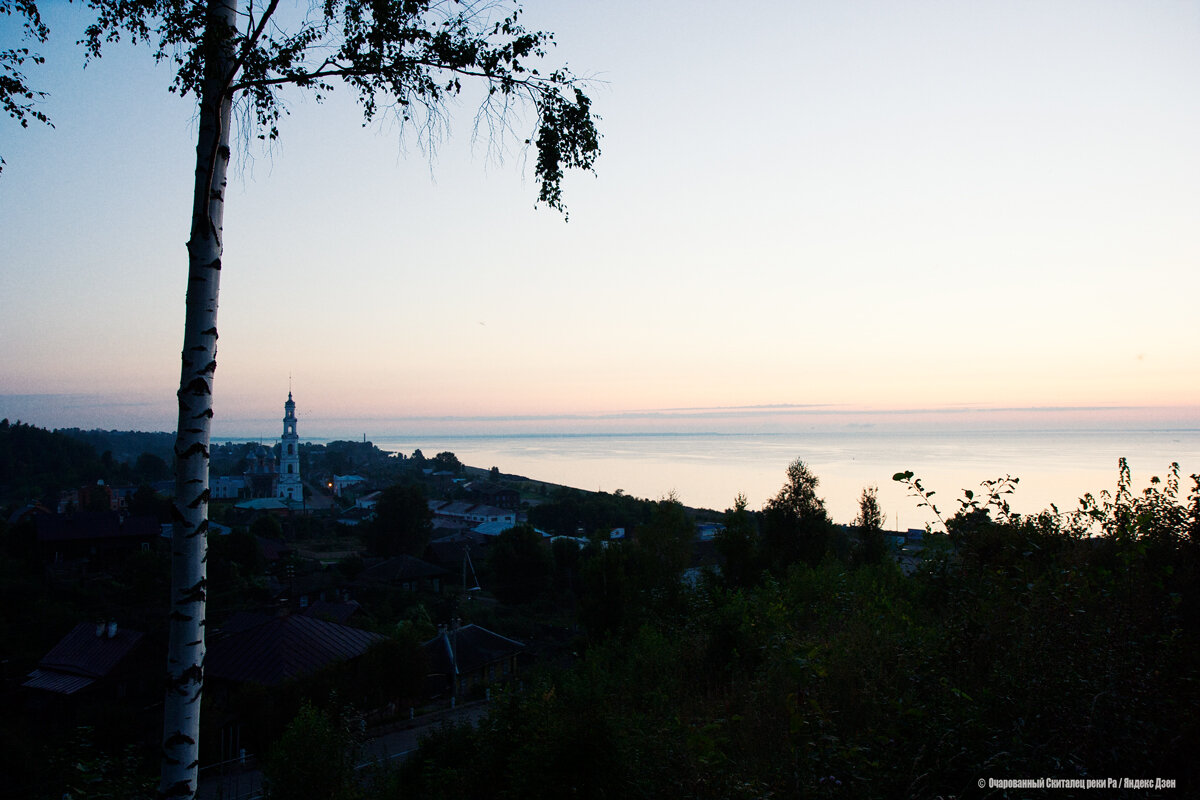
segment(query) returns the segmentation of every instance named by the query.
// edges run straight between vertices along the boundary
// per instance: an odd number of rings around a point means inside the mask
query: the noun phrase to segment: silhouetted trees
[[[550,551],[541,534],[528,525],[521,525],[502,532],[491,545],[489,550],[488,567],[492,591],[502,603],[527,603],[543,595],[549,588],[554,565]]]
[[[853,523],[858,539],[855,557],[860,563],[879,563],[887,556],[887,546],[883,531],[883,517],[878,500],[878,487],[872,486],[863,489],[859,502],[859,513]]]
[[[517,797],[903,797],[968,796],[999,757],[1012,774],[1073,778],[1120,774],[1130,766],[1191,788],[1200,777],[1194,754],[1200,734],[1194,710],[1200,706],[1199,552],[1191,536],[1200,512],[1200,476],[1186,499],[1175,469],[1140,495],[1131,491],[1124,467],[1117,491],[1086,500],[1076,513],[1020,516],[1003,509],[1004,480],[966,498],[945,527],[959,531],[958,554],[939,531],[927,538],[923,565],[909,578],[890,560],[824,558],[815,566],[799,557],[788,568],[734,581],[700,581],[684,590],[674,614],[645,613],[636,547],[613,545],[583,554],[581,616],[589,631],[587,649],[570,669],[528,676],[526,690],[499,698],[486,725],[443,731],[409,759],[384,797],[433,798],[458,790],[483,800]],[[771,504],[777,512],[821,521],[810,472],[792,469],[786,489]],[[726,520],[737,533],[726,541],[733,553],[753,538],[744,504],[736,503]],[[876,527],[869,488],[860,507],[859,527]]]
[[[385,557],[403,555],[420,556],[428,545],[432,532],[432,513],[429,508],[427,495],[420,484],[397,484],[382,490],[376,506],[376,519],[370,523],[365,535],[369,551],[374,555]]]
[[[820,481],[801,459],[797,459],[788,466],[786,480],[779,493],[764,506],[763,513],[761,550],[768,568],[781,575],[789,565],[800,561],[814,567],[824,558],[833,533],[833,525],[822,500],[815,492]]]

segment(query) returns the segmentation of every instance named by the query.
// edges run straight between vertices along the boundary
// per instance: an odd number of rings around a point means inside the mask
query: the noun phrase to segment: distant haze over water
[[[1056,503],[1060,510],[1075,509],[1082,494],[1115,488],[1119,458],[1126,456],[1138,491],[1154,476],[1165,477],[1171,462],[1180,462],[1183,494],[1190,488],[1189,473],[1200,472],[1200,407],[933,408],[886,411],[781,404],[749,407],[663,409],[602,414],[487,417],[420,417],[400,419],[348,419],[323,416],[323,409],[300,410],[300,432],[311,441],[367,438],[383,449],[408,455],[418,448],[427,456],[450,449],[466,464],[590,490],[616,491],[657,500],[673,491],[685,505],[725,510],[744,492],[751,508],[760,508],[782,485],[788,463],[801,457],[821,479],[819,490],[836,522],[851,522],[863,487],[876,484],[889,527],[921,527],[934,519],[891,476],[909,469],[922,479],[946,517],[953,512],[964,488],[978,491],[981,481],[1012,475],[1021,480],[1010,500],[1015,511],[1034,514]],[[223,427],[277,437],[279,422],[241,420],[217,424],[214,439],[227,440]]]
[[[932,490],[944,514],[952,513],[963,489],[978,490],[980,481],[1010,475],[1021,478],[1012,506],[1022,513],[1035,513],[1055,503],[1063,510],[1073,509],[1081,495],[1115,487],[1118,458],[1127,457],[1139,491],[1155,475],[1164,477],[1171,462],[1180,462],[1183,492],[1190,488],[1189,473],[1200,472],[1200,406],[987,408],[971,406],[885,410],[856,409],[845,406],[792,404],[494,416],[408,416],[400,418],[361,418],[296,395],[299,432],[308,442],[367,438],[383,449],[410,454],[419,447],[427,456],[450,449],[466,464],[591,490],[616,491],[656,499],[672,491],[687,505],[724,510],[743,492],[755,509],[779,491],[789,461],[802,457],[821,479],[819,491],[836,521],[849,522],[857,512],[857,500],[864,486],[877,484],[890,527],[922,527],[930,518],[891,476],[910,469]],[[142,430],[169,430],[175,420],[160,402],[104,402],[100,397],[67,395],[0,395],[0,416],[42,426]],[[282,397],[276,413],[260,414],[219,407],[214,423],[213,441],[277,441],[282,429]]]
[[[767,434],[666,433],[437,436],[367,435],[381,449],[409,454],[419,447],[427,457],[448,449],[466,464],[590,490],[621,491],[655,500],[673,491],[687,505],[722,510],[731,506],[738,492],[746,494],[751,508],[758,508],[781,488],[788,463],[801,457],[821,479],[819,490],[836,522],[850,522],[857,512],[857,501],[863,487],[877,484],[889,527],[920,527],[933,518],[891,480],[894,473],[911,469],[935,495],[944,516],[952,512],[963,488],[978,489],[980,481],[1010,475],[1021,478],[1017,493],[1010,498],[1015,511],[1032,514],[1056,503],[1062,511],[1072,509],[1083,494],[1115,487],[1119,457],[1128,458],[1136,489],[1145,488],[1153,474],[1164,478],[1171,462],[1180,462],[1184,496],[1191,485],[1188,474],[1200,471],[1200,429],[1176,430],[881,431],[870,430]]]

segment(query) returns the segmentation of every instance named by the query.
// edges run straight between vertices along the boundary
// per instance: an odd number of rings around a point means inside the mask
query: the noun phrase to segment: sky
[[[464,97],[437,148],[386,120],[367,126],[347,91],[322,104],[293,94],[275,147],[240,140],[227,195],[213,435],[274,433],[290,386],[307,429],[473,433],[549,430],[787,430],[814,424],[852,425],[943,414],[980,423],[1200,426],[1200,227],[1200,2],[860,2],[536,1],[524,3],[526,26],[556,32],[552,59],[588,79],[604,139],[595,174],[571,175],[564,186],[570,219],[536,204],[531,155],[520,147],[533,119],[513,119],[514,136],[497,148],[473,134],[474,105]],[[0,121],[0,279],[0,416],[47,426],[173,430],[181,342],[195,129],[194,106],[166,91],[172,75],[143,48],[116,46],[82,69],[80,8],[44,3],[51,34],[44,66],[27,72],[55,128]],[[0,18],[0,46],[11,46],[18,29]]]

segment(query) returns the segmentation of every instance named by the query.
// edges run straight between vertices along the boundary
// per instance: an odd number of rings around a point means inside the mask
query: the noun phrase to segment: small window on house
[[[148,552],[150,549],[150,544],[147,542],[142,542],[141,544],[141,548],[142,552]]]

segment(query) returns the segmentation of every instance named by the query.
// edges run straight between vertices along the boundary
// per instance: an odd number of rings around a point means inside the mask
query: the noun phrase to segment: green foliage
[[[262,535],[262,527],[255,522],[250,531],[236,527],[229,535],[210,536],[209,540],[210,558],[219,558],[227,560],[236,565],[247,575],[261,574],[266,568],[267,564],[263,550],[256,537]],[[274,518],[265,517],[261,519],[269,519],[274,523]]]
[[[277,742],[272,748],[263,767],[265,797],[271,800],[282,798],[289,800],[348,800],[362,796],[354,771],[356,744],[345,721],[305,702]]]
[[[470,3],[460,8],[428,0],[384,4],[373,0],[327,0],[320,13],[308,15],[288,29],[273,17],[273,3],[243,30],[210,31],[203,6],[145,1],[88,0],[97,13],[82,42],[90,58],[99,57],[103,46],[125,37],[154,46],[156,59],[172,61],[177,71],[170,90],[184,96],[201,94],[209,56],[219,45],[238,55],[226,91],[246,97],[262,140],[275,140],[279,135],[279,120],[287,113],[280,94],[289,84],[310,90],[319,103],[340,84],[354,91],[368,122],[382,109],[393,111],[402,123],[415,122],[429,135],[441,131],[443,109],[461,96],[464,84],[479,83],[486,90],[477,118],[499,138],[513,127],[508,115],[518,104],[529,104],[537,111],[536,134],[525,141],[538,150],[534,176],[539,186],[539,201],[563,211],[561,186],[565,168],[591,170],[600,151],[592,104],[578,81],[565,67],[544,72],[541,66],[554,39],[550,33],[526,30],[519,22],[520,7],[497,22]]]
[[[370,442],[335,440],[326,444],[320,452],[319,466],[323,472],[333,475],[351,474],[361,471],[369,471],[378,469],[387,464],[388,455]],[[307,448],[302,447],[302,452]]]
[[[154,482],[164,480],[170,477],[170,467],[164,459],[152,453],[144,452],[138,456],[134,465],[134,473],[141,482]]]
[[[695,526],[682,505],[673,495],[659,501],[653,505],[650,520],[636,529],[633,551],[639,573],[640,591],[667,595],[674,594],[679,587],[682,573],[688,566],[695,537]]]
[[[135,492],[129,501],[129,513],[134,516],[149,516],[155,518],[161,523],[168,523],[171,518],[171,502],[167,496],[157,493],[150,485],[142,484]]]
[[[65,435],[18,422],[11,424],[5,419],[0,422],[0,503],[39,500],[48,492],[78,487],[86,483],[94,484],[97,479],[105,477],[105,469],[94,451],[90,446]]]
[[[788,466],[786,481],[777,495],[765,505],[763,512],[762,535],[760,551],[765,566],[777,575],[782,575],[790,565],[800,562],[813,566],[819,564],[829,550],[833,535],[833,525],[822,500],[815,492],[820,481],[801,459],[797,459]]]
[[[433,467],[435,471],[448,471],[459,475],[463,470],[464,466],[455,455],[453,452],[445,451],[437,454],[432,460]]]
[[[371,646],[359,661],[351,667],[355,691],[349,695],[362,710],[373,710],[393,702],[401,706],[413,706],[420,699],[428,669],[426,659],[414,626],[408,625],[398,627],[394,635]]]
[[[397,484],[382,491],[376,506],[376,518],[370,525],[366,533],[368,548],[373,555],[388,557],[404,554],[415,556],[420,556],[429,542],[432,532],[432,515],[424,489],[418,484]]]
[[[576,536],[582,531],[583,535],[606,539],[613,528],[632,528],[649,520],[654,505],[653,501],[636,498],[619,491],[612,494],[601,492],[592,493],[564,487],[555,490],[549,501],[529,508],[529,524],[557,535]]]
[[[725,528],[716,535],[715,544],[723,562],[721,571],[725,581],[731,587],[744,587],[750,585],[757,580],[761,573],[758,549],[759,545],[757,525],[752,514],[747,509],[747,498],[740,493],[735,500],[734,508],[727,511],[724,520]]]
[[[583,558],[579,544],[575,540],[568,538],[559,538],[551,543],[551,554],[553,562],[553,587],[556,592],[572,595],[578,590],[580,570]]]
[[[27,60],[34,64],[44,64],[44,57],[26,47],[15,47],[0,51],[0,108],[24,128],[28,126],[30,119],[53,127],[48,116],[35,105],[46,97],[45,93],[31,89],[21,69]],[[0,15],[7,17],[15,13],[22,18],[22,41],[32,40],[38,43],[44,43],[49,35],[49,29],[41,20],[34,0],[0,0]],[[0,157],[0,174],[3,170],[4,159]]]
[[[878,487],[872,486],[863,489],[859,504],[860,511],[853,524],[859,538],[856,560],[861,563],[879,563],[887,556],[887,547],[883,532],[883,518],[878,499]]]
[[[468,725],[457,726],[444,725],[425,736],[421,741],[419,750],[405,761],[398,775],[393,776],[392,785],[377,795],[382,798],[398,798],[417,797],[429,800],[457,800],[461,798],[495,798],[496,782],[492,769],[493,758],[489,749],[490,737]]]
[[[173,434],[162,432],[124,431],[96,429],[61,428],[54,431],[90,445],[97,453],[111,452],[116,460],[136,465],[137,460],[143,455],[151,455],[168,466],[173,458],[173,449],[175,438]],[[138,476],[140,480],[159,480],[164,478],[150,478]]]
[[[59,797],[85,798],[89,800],[147,800],[155,796],[156,765],[146,764],[146,753],[133,743],[120,745],[99,741],[93,728],[83,725],[77,729],[70,743],[50,756],[56,786],[52,796]]]
[[[1200,776],[1193,754],[1200,739],[1200,616],[1192,614],[1200,556],[1191,537],[1200,485],[1185,499],[1171,475],[1140,495],[1123,489],[1083,507],[1085,519],[1053,512],[1023,518],[1004,510],[1010,479],[989,482],[979,497],[966,494],[949,526],[959,537],[958,553],[938,550],[934,536],[925,568],[906,578],[888,558],[877,563],[797,560],[777,575],[704,583],[683,592],[675,614],[647,613],[635,549],[615,546],[586,553],[581,568],[581,614],[590,634],[585,654],[571,669],[530,677],[527,691],[502,698],[479,731],[458,731],[417,754],[402,797],[444,797],[447,784],[472,797],[904,797],[973,796],[979,779],[998,774],[1070,777],[1121,775],[1130,766],[1192,786]],[[741,502],[726,519],[752,542]],[[860,512],[860,528],[876,521],[869,502]],[[1094,524],[1098,539],[1081,535],[1083,522]]]
[[[580,573],[580,622],[592,637],[602,639],[623,630],[635,616],[635,588],[628,548],[620,545],[608,546],[593,545],[586,554]]]
[[[262,514],[254,519],[249,528],[249,533],[252,537],[256,537],[271,540],[277,540],[281,539],[283,534],[282,526],[277,518],[270,514]]]
[[[502,532],[490,547],[488,565],[492,591],[501,602],[509,604],[528,603],[542,596],[549,588],[554,566],[553,559],[542,536],[529,525],[521,525]]]

